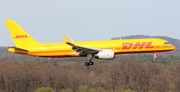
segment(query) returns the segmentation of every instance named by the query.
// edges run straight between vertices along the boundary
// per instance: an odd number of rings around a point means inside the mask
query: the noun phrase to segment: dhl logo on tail
[[[127,43],[122,43],[122,48],[120,49],[124,50],[133,49],[138,49],[149,48],[153,48],[155,47],[150,45],[152,45],[152,42],[137,42],[135,43],[129,42]]]
[[[13,38],[19,39],[17,38],[29,38],[31,36],[25,35],[17,35]]]

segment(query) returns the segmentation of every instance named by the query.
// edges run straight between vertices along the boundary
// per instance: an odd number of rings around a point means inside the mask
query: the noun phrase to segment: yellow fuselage
[[[146,38],[142,39],[131,39],[117,40],[113,40],[89,41],[77,42],[73,42],[73,44],[74,44],[85,47],[92,48],[105,49],[109,49],[113,50],[115,54],[119,54],[134,53],[139,53],[156,52],[162,52],[174,50],[176,48],[171,44],[165,44],[166,40],[155,38]],[[33,56],[44,57],[75,57],[79,56],[76,51],[73,51],[71,46],[70,46],[64,42],[59,42],[61,43],[48,43],[42,44],[42,43],[30,45],[31,46],[21,47],[18,48],[23,48],[24,49],[29,51],[27,52],[19,49],[13,48],[9,48],[8,51],[14,53],[29,55]]]

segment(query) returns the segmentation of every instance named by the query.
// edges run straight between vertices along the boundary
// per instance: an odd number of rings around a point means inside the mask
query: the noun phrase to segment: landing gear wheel
[[[93,65],[94,63],[95,62],[89,61],[89,65]]]
[[[85,66],[89,66],[90,65],[89,62],[85,62]]]
[[[155,58],[153,61],[154,62],[156,62]]]
[[[94,65],[94,62],[90,61],[93,59],[94,55],[93,53],[91,57],[89,60],[89,62],[85,62],[85,66]]]

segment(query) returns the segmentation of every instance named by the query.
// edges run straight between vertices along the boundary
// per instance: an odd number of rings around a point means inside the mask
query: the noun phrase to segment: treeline
[[[41,61],[37,62],[31,61],[25,61],[21,62],[17,61],[0,61],[0,92],[33,92],[39,88],[43,87],[47,87],[52,88],[54,92],[65,92],[69,89],[69,92],[82,92],[81,89],[87,89],[83,92],[124,92],[124,90],[128,90],[128,92],[168,92],[166,91],[173,92],[180,92],[180,62],[172,62],[168,64],[155,63],[151,62],[143,62],[138,59],[134,59],[128,58],[130,59],[123,59],[115,61],[108,62],[102,61],[95,61],[94,59],[95,64],[88,67],[84,66],[84,62],[76,62],[78,63],[70,62],[45,62]]]

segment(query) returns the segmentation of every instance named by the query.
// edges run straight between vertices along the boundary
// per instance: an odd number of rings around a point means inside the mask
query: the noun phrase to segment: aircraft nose
[[[174,50],[175,48],[175,46],[171,44],[170,43],[168,47],[170,47],[167,49]]]
[[[176,49],[175,48],[175,46],[171,44],[172,46],[172,50]]]
[[[175,46],[171,44],[168,44],[163,46],[161,47],[167,50],[170,50],[171,51],[175,49]]]

